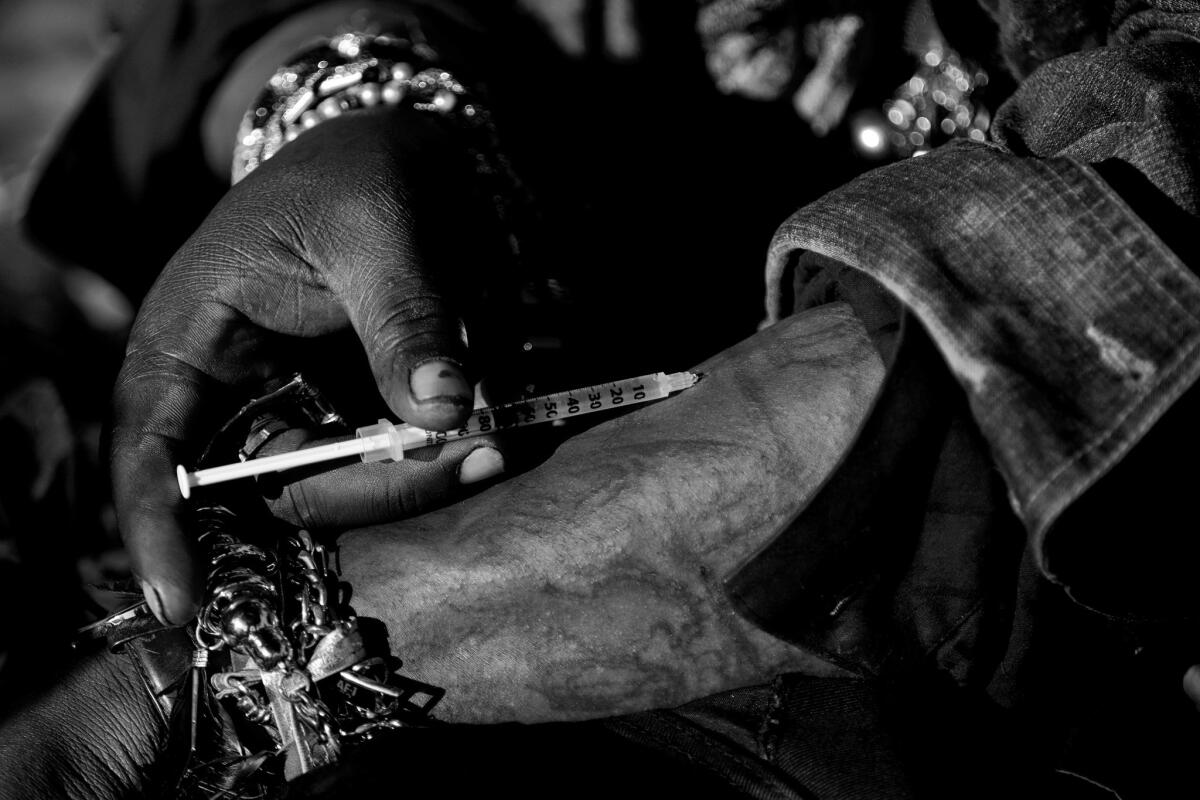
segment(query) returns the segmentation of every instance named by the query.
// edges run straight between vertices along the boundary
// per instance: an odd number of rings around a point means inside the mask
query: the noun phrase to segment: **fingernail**
[[[154,616],[161,622],[165,624],[171,624],[165,615],[161,597],[158,591],[153,585],[148,582],[143,580],[140,584],[147,603]]]
[[[473,395],[471,387],[458,366],[452,363],[438,360],[421,364],[412,371],[410,378],[410,387],[414,400],[421,403],[440,398],[469,403]]]
[[[147,581],[143,580],[141,586],[149,608],[157,619],[165,625],[178,625],[192,618],[198,609],[195,604],[185,600],[179,596],[173,598],[171,614],[167,609],[162,595],[157,587]]]
[[[468,485],[495,477],[503,473],[505,467],[504,458],[498,450],[490,447],[479,447],[471,452],[463,461],[460,467],[459,478],[461,484]]]

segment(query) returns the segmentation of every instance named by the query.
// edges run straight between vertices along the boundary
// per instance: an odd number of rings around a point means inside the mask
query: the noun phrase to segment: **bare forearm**
[[[443,716],[472,721],[569,719],[672,705],[709,693],[760,682],[783,670],[823,668],[819,661],[754,629],[730,609],[722,592],[721,578],[765,543],[818,486],[856,429],[882,376],[882,366],[856,320],[844,309],[826,309],[784,322],[700,367],[707,378],[676,398],[595,428],[565,444],[544,466],[453,508],[407,522],[358,531],[343,538],[343,566],[356,591],[358,611],[387,621],[395,648],[416,676],[448,687]]]
[[[131,656],[97,653],[80,660],[49,693],[27,698],[29,704],[12,712],[0,727],[0,798],[7,800],[60,797],[112,800],[141,794],[138,788],[145,788],[163,731],[148,693],[142,688]]]

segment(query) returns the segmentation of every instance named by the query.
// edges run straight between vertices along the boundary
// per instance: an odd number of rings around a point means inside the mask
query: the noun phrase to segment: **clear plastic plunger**
[[[253,459],[242,462],[189,472],[181,465],[177,467],[177,477],[182,497],[189,498],[192,488],[356,456],[367,462],[403,459],[406,451],[541,423],[565,420],[593,413],[614,410],[662,398],[696,384],[700,376],[692,372],[660,373],[535,397],[496,406],[476,409],[461,427],[448,431],[431,431],[405,424],[394,424],[382,419],[376,424],[359,428],[355,439]]]

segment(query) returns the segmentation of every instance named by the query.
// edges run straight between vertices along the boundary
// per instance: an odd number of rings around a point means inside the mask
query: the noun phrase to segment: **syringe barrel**
[[[398,461],[403,459],[406,447],[402,433],[405,426],[398,426],[381,418],[375,425],[361,427],[356,431],[357,438],[363,443],[362,461],[368,463],[388,460]]]
[[[686,373],[657,373],[550,394],[491,407],[476,409],[460,427],[447,431],[430,431],[409,427],[405,436],[408,449],[438,445],[451,441],[548,422],[570,419],[592,413],[634,405],[664,397],[695,382],[696,376]],[[419,434],[424,434],[418,443],[414,441]]]

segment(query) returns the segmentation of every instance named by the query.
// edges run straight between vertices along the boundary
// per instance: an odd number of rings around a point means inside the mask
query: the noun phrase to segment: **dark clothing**
[[[447,65],[469,82],[483,81],[506,152],[538,199],[538,230],[524,243],[530,271],[554,273],[582,299],[569,313],[556,315],[532,336],[552,332],[575,348],[574,362],[587,362],[601,373],[682,369],[750,334],[758,320],[762,278],[754,269],[732,269],[757,262],[780,218],[855,173],[856,165],[841,144],[815,139],[789,109],[720,96],[706,75],[691,10],[650,3],[646,57],[631,65],[568,60],[507,3],[417,3],[423,32],[449,55]],[[238,56],[286,13],[309,7],[312,2],[206,2],[156,2],[113,60],[47,165],[26,215],[26,227],[49,251],[96,270],[138,302],[175,250],[198,225],[229,184],[226,175],[213,176],[203,156],[199,125],[209,97]],[[481,21],[464,21],[459,7],[487,13]],[[612,325],[613,308],[635,324]],[[709,322],[679,336],[698,316]],[[71,220],[71,236],[63,236],[63,220]]]
[[[1180,619],[1194,616],[1194,582],[1182,579],[1195,552],[1191,538],[1175,527],[1143,534],[1156,557],[1130,553],[1124,564],[1158,574],[1126,574],[1120,583],[1091,571],[1097,563],[1117,563],[1109,550],[1131,550],[1123,536],[1102,530],[1085,533],[1062,519],[1091,486],[1114,469],[1194,383],[1200,368],[1200,289],[1194,235],[1198,143],[1192,121],[1200,117],[1200,40],[1185,42],[1200,18],[1200,6],[1192,16],[1175,15],[1151,37],[1143,28],[1148,12],[1134,14],[1113,36],[1113,46],[1048,63],[1000,110],[997,137],[1009,147],[962,143],[864,176],[797,213],[781,228],[771,249],[768,282],[772,314],[780,313],[786,278],[794,277],[803,302],[829,275],[813,255],[861,270],[903,302],[934,341],[965,395],[1018,514],[1030,533],[1032,554],[1040,568],[1081,602],[1118,615]],[[1051,115],[1050,86],[1072,88],[1059,94],[1062,102],[1082,106]],[[1103,92],[1105,111],[1089,115],[1080,111],[1097,105]]]
[[[967,402],[949,400],[911,338],[903,336],[876,410],[836,474],[789,528],[728,581],[732,598],[766,629],[866,674],[904,676],[929,663],[970,691],[981,690],[1026,725],[1047,764],[1086,775],[1131,797],[1169,793],[1171,771],[1187,782],[1180,757],[1198,742],[1194,711],[1178,689],[1181,674],[1197,657],[1196,537],[1189,532],[1191,471],[1180,468],[1178,446],[1195,438],[1200,307],[1196,238],[1198,144],[1194,121],[1200,118],[1200,4],[1166,3],[1130,9],[1106,47],[1049,62],[1031,76],[996,116],[994,145],[959,143],[864,176],[800,211],[781,227],[770,251],[767,292],[772,313],[864,294],[863,281],[877,281],[910,312],[909,327],[932,340]],[[1018,561],[1011,515],[1003,508],[998,475],[1030,539],[1025,561]]]

